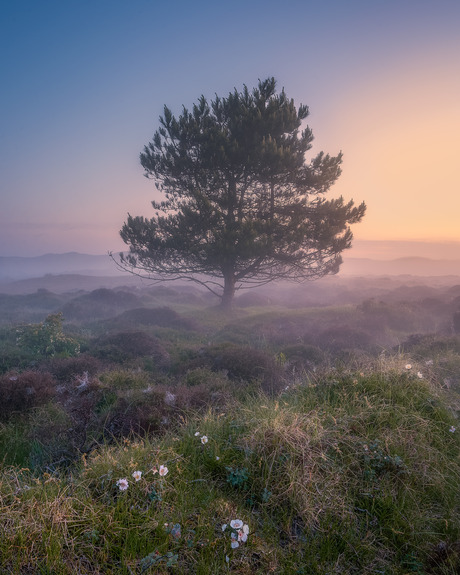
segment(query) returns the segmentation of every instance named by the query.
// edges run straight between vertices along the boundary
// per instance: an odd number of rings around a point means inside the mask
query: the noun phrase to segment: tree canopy
[[[251,91],[246,87],[240,92],[235,89],[226,98],[218,97],[209,102],[202,95],[190,111],[185,106],[177,119],[166,105],[157,131],[139,157],[146,176],[152,179],[164,200],[151,202],[156,213],[151,219],[129,215],[119,234],[130,249],[128,255],[121,254],[121,265],[130,271],[156,279],[188,279],[201,283],[220,297],[224,308],[230,307],[236,290],[242,287],[255,287],[278,279],[301,281],[337,272],[342,261],[341,252],[351,246],[352,233],[349,225],[361,221],[366,205],[354,206],[353,201],[345,202],[343,198],[327,199],[325,195],[341,173],[342,153],[334,157],[321,152],[307,162],[306,154],[311,148],[313,135],[309,127],[301,128],[309,113],[306,105],[296,106],[283,90],[277,93],[275,78],[263,80]]]

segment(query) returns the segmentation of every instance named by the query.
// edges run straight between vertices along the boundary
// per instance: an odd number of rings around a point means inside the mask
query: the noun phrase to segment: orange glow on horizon
[[[435,67],[436,59],[432,58],[432,66],[421,56],[419,67],[415,69],[402,62],[399,71],[391,70],[362,82],[362,86],[349,89],[328,119],[320,121],[313,131],[320,136],[326,123],[327,142],[318,136],[315,148],[336,153],[337,144],[344,153],[343,173],[331,192],[332,196],[342,195],[357,202],[365,201],[368,207],[367,213],[362,222],[354,227],[355,238],[366,239],[403,240],[460,240],[460,174],[458,167],[460,120],[460,75],[452,76],[452,61],[440,69]]]

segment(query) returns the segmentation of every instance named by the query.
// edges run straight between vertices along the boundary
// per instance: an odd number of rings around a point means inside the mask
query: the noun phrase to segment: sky
[[[154,216],[150,201],[160,199],[152,182],[144,178],[138,155],[154,134],[165,103],[177,116],[184,106],[190,107],[201,97],[227,96],[232,89],[253,88],[259,80],[273,76],[294,102],[310,106],[309,124],[315,137],[311,154],[343,152],[343,173],[328,195],[367,204],[367,216],[352,229],[357,240],[402,240],[460,242],[460,32],[460,2],[456,0],[283,0],[186,1],[182,0],[19,0],[1,3],[0,14],[0,256],[33,256],[74,251],[96,255],[126,249],[118,233],[128,214]]]

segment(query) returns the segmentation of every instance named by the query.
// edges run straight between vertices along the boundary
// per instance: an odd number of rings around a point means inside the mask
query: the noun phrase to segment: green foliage
[[[345,203],[343,198],[327,200],[323,197],[339,176],[342,156],[332,157],[321,152],[307,163],[305,154],[310,150],[313,137],[310,128],[300,129],[309,109],[301,104],[298,109],[283,91],[277,94],[275,78],[262,80],[251,93],[246,86],[241,93],[235,90],[225,98],[217,97],[209,103],[202,96],[190,111],[185,108],[177,119],[166,106],[158,130],[141,155],[141,162],[147,175],[155,180],[156,187],[166,196],[162,202],[152,202],[157,215],[150,219],[129,216],[120,233],[131,252],[127,257],[120,254],[122,266],[129,270],[136,269],[159,277],[189,279],[199,282],[221,298],[223,308],[231,306],[235,291],[244,283],[252,286],[280,279],[302,280],[316,278],[339,271],[341,252],[351,246],[352,235],[349,225],[360,221],[365,213],[365,204],[355,207],[352,201]]]
[[[363,457],[363,461],[365,469],[365,476],[369,479],[374,479],[381,474],[386,472],[388,473],[392,472],[396,474],[402,473],[407,469],[402,459],[399,455],[390,455],[386,453],[384,448],[379,440],[375,440],[363,446],[364,453]]]
[[[5,359],[16,369],[0,377],[2,407],[0,425],[0,508],[2,512],[1,570],[18,575],[31,571],[67,575],[80,572],[134,574],[144,573],[219,574],[231,572],[246,575],[272,573],[364,573],[452,575],[460,573],[459,526],[460,429],[459,338],[439,335],[409,338],[396,350],[327,365],[338,357],[306,342],[305,333],[342,325],[353,327],[363,318],[351,307],[257,312],[239,309],[242,318],[229,324],[220,311],[194,312],[206,326],[206,336],[167,327],[161,345],[175,353],[174,368],[147,371],[131,360],[115,368],[90,356],[37,358],[35,369],[22,370],[4,347]],[[237,518],[249,526],[248,538],[231,548],[239,529],[221,528]],[[259,382],[268,372],[283,389],[282,393],[261,393]],[[116,483],[125,478],[129,484],[125,492]],[[125,326],[119,338],[111,340],[119,345],[127,333]],[[168,474],[160,476],[160,465],[167,465]],[[88,353],[97,340],[88,337]],[[132,473],[143,471],[137,482]],[[101,323],[97,333],[107,331]]]
[[[169,364],[169,357],[163,346],[158,339],[148,334],[141,331],[121,331],[100,336],[94,343],[93,352],[100,359],[113,362],[120,364],[136,358],[148,356],[153,360],[158,367],[163,367]]]
[[[166,567],[171,567],[177,564],[178,555],[171,552],[167,552],[167,553],[163,555],[157,550],[155,550],[147,556],[142,559],[139,564],[140,568],[140,573],[144,573],[152,567],[158,566],[164,563]]]
[[[4,467],[0,472],[0,498],[6,530],[0,543],[3,564],[13,573],[21,573],[27,564],[44,565],[55,574],[71,575],[84,556],[94,572],[141,573],[226,573],[229,569],[239,573],[373,573],[457,573],[460,563],[456,542],[460,534],[458,481],[460,442],[458,434],[448,431],[456,421],[434,388],[408,373],[402,363],[372,368],[368,373],[345,372],[321,376],[278,398],[254,397],[227,407],[227,413],[209,411],[165,435],[98,446],[69,475],[44,473],[33,477],[28,471]],[[139,386],[138,375],[120,372],[108,377],[116,394]],[[63,417],[48,410],[35,417],[34,425],[44,428]],[[239,518],[247,527],[246,541],[236,527],[223,528]],[[126,491],[120,489],[120,479],[127,481]],[[237,548],[230,547],[240,537]]]
[[[227,476],[226,480],[228,484],[230,484],[233,488],[240,489],[244,489],[246,486],[249,479],[248,470],[245,468],[234,468],[230,466],[226,466]]]
[[[47,316],[44,322],[37,324],[24,325],[17,328],[17,345],[28,353],[35,357],[52,357],[58,355],[64,357],[78,355],[80,351],[80,347],[78,342],[66,336],[63,331],[62,322],[63,320],[62,313],[55,313]]]

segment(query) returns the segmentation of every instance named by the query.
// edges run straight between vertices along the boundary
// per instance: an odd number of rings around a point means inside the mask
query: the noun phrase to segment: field
[[[283,290],[249,291],[238,298],[233,315],[225,315],[205,293],[188,286],[144,286],[57,293],[43,289],[20,295],[0,294],[0,448],[1,574],[256,574],[455,574],[460,572],[460,319],[460,286],[447,282],[418,285],[389,280],[326,282]]]

